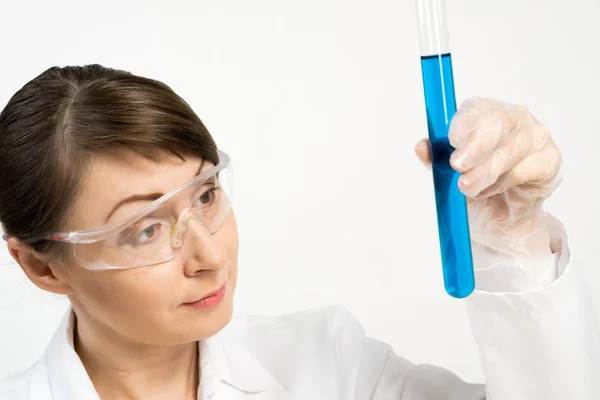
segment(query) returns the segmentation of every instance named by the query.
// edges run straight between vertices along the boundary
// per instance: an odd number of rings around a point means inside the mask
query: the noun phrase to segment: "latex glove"
[[[550,264],[552,259],[549,234],[542,205],[545,199],[553,193],[560,183],[562,160],[561,154],[551,137],[548,127],[536,120],[525,107],[512,105],[490,98],[483,99],[471,98],[463,103],[453,118],[449,128],[449,142],[455,149],[450,158],[451,167],[462,173],[458,181],[459,189],[467,196],[470,232],[472,241],[493,250],[502,256],[509,256],[518,260],[522,268],[528,269]],[[418,142],[414,151],[425,164],[431,164],[431,151],[428,139]]]

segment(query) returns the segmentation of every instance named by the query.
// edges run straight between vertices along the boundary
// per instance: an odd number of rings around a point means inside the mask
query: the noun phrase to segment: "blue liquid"
[[[471,294],[474,289],[474,276],[468,220],[466,197],[459,191],[457,183],[460,173],[451,168],[449,161],[453,148],[449,143],[448,136],[448,129],[450,121],[456,110],[456,106],[451,59],[451,54],[421,57],[423,81],[427,115],[428,129],[432,150],[432,162],[439,236],[443,268],[445,290],[450,295],[457,298],[462,298]]]

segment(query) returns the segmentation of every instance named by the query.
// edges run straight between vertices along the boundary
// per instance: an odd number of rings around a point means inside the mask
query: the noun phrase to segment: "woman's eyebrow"
[[[112,209],[106,217],[105,222],[107,222],[117,209],[118,209],[125,204],[133,202],[142,201],[153,201],[158,199],[166,193],[160,192],[151,192],[153,193],[141,194],[136,194],[132,195],[120,200]],[[204,160],[202,160],[201,164],[198,170],[194,176],[198,176],[202,172],[204,164]]]

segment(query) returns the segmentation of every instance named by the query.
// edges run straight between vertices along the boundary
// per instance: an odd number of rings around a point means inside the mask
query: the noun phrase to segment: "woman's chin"
[[[193,340],[201,340],[212,336],[216,334],[228,325],[232,318],[233,314],[233,305],[232,296],[225,296],[222,301],[210,308],[191,308],[186,310],[186,315],[184,323],[188,329],[188,332],[193,333]]]

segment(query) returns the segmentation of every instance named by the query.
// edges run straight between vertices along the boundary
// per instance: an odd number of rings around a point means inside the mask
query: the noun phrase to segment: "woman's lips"
[[[209,308],[214,306],[220,302],[223,299],[226,292],[226,282],[221,288],[208,294],[201,299],[194,302],[184,303],[183,305],[194,308]]]

